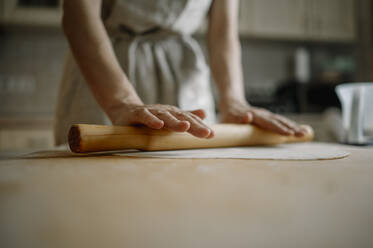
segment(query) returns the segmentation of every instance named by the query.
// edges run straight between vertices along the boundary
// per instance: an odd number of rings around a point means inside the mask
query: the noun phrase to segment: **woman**
[[[190,36],[200,25],[207,13],[209,21],[207,36],[207,43],[211,70],[217,86],[219,97],[219,108],[222,122],[241,123],[250,123],[281,134],[303,136],[304,132],[297,124],[283,117],[262,109],[251,106],[245,101],[237,24],[238,0],[64,0],[63,28],[69,42],[72,53],[67,60],[59,98],[55,131],[57,144],[65,143],[69,126],[74,123],[86,123],[128,125],[140,124],[156,129],[165,128],[180,132],[188,132],[197,137],[210,139],[215,133],[201,120],[206,118],[208,123],[214,122],[214,109],[213,100],[209,86],[209,71],[197,42]]]

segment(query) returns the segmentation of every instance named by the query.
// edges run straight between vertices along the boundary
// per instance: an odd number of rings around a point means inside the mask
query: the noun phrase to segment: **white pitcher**
[[[340,100],[342,107],[342,112],[344,132],[344,142],[351,144],[356,144],[360,145],[373,143],[373,82],[365,82],[363,83],[349,83],[340,85],[336,87],[336,92]]]

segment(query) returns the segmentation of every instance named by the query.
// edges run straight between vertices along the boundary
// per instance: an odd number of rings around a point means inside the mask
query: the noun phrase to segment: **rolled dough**
[[[143,152],[125,152],[119,153],[116,155],[125,156],[137,157],[156,158],[176,158],[180,159],[185,158],[215,158],[245,159],[288,160],[315,160],[336,159],[343,158],[349,155],[349,153],[341,149],[340,146],[331,144],[312,142],[305,143],[301,143],[283,144],[275,146],[262,147],[246,147],[224,148],[202,149],[183,150],[165,151]]]

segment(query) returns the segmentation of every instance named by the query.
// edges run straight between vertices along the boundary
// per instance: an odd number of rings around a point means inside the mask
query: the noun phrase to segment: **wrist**
[[[110,95],[107,95],[104,107],[108,109],[115,108],[122,106],[131,105],[142,105],[144,104],[140,98],[137,94],[135,90],[129,82],[123,84],[127,87],[120,87]]]
[[[141,101],[141,99],[136,95],[138,94],[132,94],[134,95],[130,95],[119,97],[115,97],[111,98],[110,102],[107,102],[103,107],[104,110],[112,121],[113,122],[120,118],[123,113],[123,112],[127,112],[127,110],[134,106],[140,106],[145,104]]]
[[[142,104],[136,103],[120,102],[116,104],[118,105],[113,105],[109,107],[104,109],[105,112],[111,121],[113,125],[123,124],[123,121],[127,115],[131,113],[131,109],[138,107],[136,106],[140,106],[144,104]]]
[[[237,105],[249,105],[246,100],[244,96],[240,95],[225,94],[220,96],[219,97],[219,107],[220,111],[225,111]]]
[[[104,108],[108,110],[108,111],[112,110],[119,109],[127,108],[131,106],[134,106],[145,105],[137,95],[135,96],[131,96],[119,98],[114,100]]]

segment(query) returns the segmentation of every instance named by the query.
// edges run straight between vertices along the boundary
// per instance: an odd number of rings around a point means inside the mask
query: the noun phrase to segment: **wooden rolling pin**
[[[272,145],[290,142],[298,142],[309,141],[313,139],[314,132],[310,126],[302,126],[308,131],[304,137],[284,136],[258,128],[254,126],[246,124],[217,124],[211,126],[215,133],[214,137],[210,139],[197,138],[186,132],[182,133],[164,130],[155,130],[144,127],[124,126],[111,126],[80,124],[76,124],[71,127],[68,138],[69,144],[71,151],[78,153],[95,152],[120,150],[129,149],[136,149],[149,151],[158,150],[172,150],[183,149],[206,148],[263,145]]]

